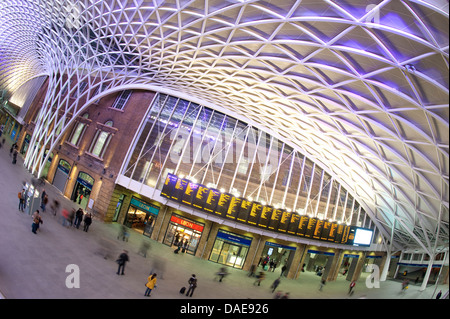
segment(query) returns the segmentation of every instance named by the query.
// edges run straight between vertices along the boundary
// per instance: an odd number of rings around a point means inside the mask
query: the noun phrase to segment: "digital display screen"
[[[307,229],[304,236],[308,238],[312,238],[313,235],[316,227],[317,221],[317,219],[315,218],[309,218],[308,225],[307,224]]]
[[[288,228],[288,227],[290,224],[291,217],[292,213],[291,212],[283,211],[282,212],[282,213],[280,221],[278,227],[278,231],[283,232],[287,232]]]
[[[192,206],[198,209],[203,209],[203,207],[206,202],[209,191],[209,189],[203,185],[200,185],[199,183],[196,194],[193,201]]]
[[[216,208],[215,207],[215,212],[217,215],[224,216],[227,214],[229,205],[230,205],[231,199],[234,197],[230,194],[226,193],[221,193],[218,200]]]
[[[272,212],[272,216],[271,214],[270,221],[268,227],[269,229],[273,230],[277,230],[278,228],[279,222],[280,222],[283,211],[282,209],[273,209]]]
[[[341,240],[343,236],[344,230],[344,225],[342,224],[337,224],[335,240],[335,243],[341,243]]]
[[[263,205],[257,202],[253,202],[251,208],[249,215],[247,219],[247,223],[251,225],[257,225],[259,221],[259,219],[262,213]]]
[[[346,225],[344,227],[343,234],[341,240],[341,242],[342,244],[346,244],[348,240],[349,236],[350,228],[350,226]]]
[[[335,240],[338,224],[334,222],[332,222],[330,226],[330,228],[328,236],[327,241],[334,242],[335,242]]]
[[[300,220],[297,232],[297,235],[302,236],[304,236],[306,232],[309,220],[309,217],[304,215],[302,215],[301,217],[300,215]]]
[[[220,197],[220,191],[215,189],[209,189],[205,204],[203,206],[203,210],[208,213],[214,213],[219,199]]]
[[[269,206],[263,206],[262,212],[259,220],[258,225],[260,227],[267,228],[268,225],[273,211],[273,207]]]
[[[326,220],[323,222],[323,226],[322,231],[320,237],[321,240],[327,241],[328,239],[329,234],[331,226],[332,223],[330,221]]]
[[[186,185],[184,193],[182,199],[182,203],[190,206],[192,205],[194,198],[197,192],[198,186],[198,184],[192,182],[188,182],[188,184]]]
[[[171,199],[176,201],[181,202],[187,186],[189,182],[188,180],[179,178],[178,179],[174,187],[174,190],[171,196]]]
[[[250,211],[252,207],[252,202],[246,199],[242,198],[241,200],[241,204],[239,210],[239,212],[237,216],[237,220],[244,223],[248,221],[247,220],[249,216]]]
[[[297,231],[299,225],[300,219],[300,215],[294,212],[291,215],[291,219],[289,224],[287,232],[290,234],[291,234],[295,235]]]
[[[173,193],[175,185],[176,185],[178,178],[177,176],[172,174],[168,174],[166,178],[161,192],[161,196],[171,199],[171,194]]]
[[[364,246],[370,246],[372,241],[373,231],[374,230],[360,228],[356,228],[354,234],[353,245]]]
[[[232,196],[230,200],[230,203],[226,214],[225,217],[232,219],[236,219],[237,215],[238,215],[242,199]]]
[[[320,219],[317,219],[317,220],[313,234],[312,238],[315,239],[321,239],[321,234],[323,229],[324,221]]]

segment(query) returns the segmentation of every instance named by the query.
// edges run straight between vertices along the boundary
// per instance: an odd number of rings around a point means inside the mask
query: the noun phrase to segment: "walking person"
[[[147,282],[145,286],[147,287],[145,292],[144,296],[146,296],[150,297],[151,295],[152,290],[156,287],[157,280],[156,276],[157,277],[156,273],[153,273],[152,275],[148,277]]]
[[[349,288],[348,295],[352,295],[353,288],[355,287],[356,283],[355,281],[352,281],[349,286]]]
[[[75,226],[78,230],[79,228],[79,227],[83,218],[84,213],[82,209],[80,208],[76,211],[75,215],[74,228]]]
[[[117,262],[119,266],[118,265],[117,275],[124,275],[124,271],[126,263],[127,262],[129,261],[128,252],[127,250],[123,250],[119,257],[116,261]]]
[[[192,274],[192,275],[188,281],[189,287],[186,293],[186,296],[188,296],[192,297],[193,293],[197,286],[197,279],[195,274]]]
[[[32,228],[32,232],[35,234],[37,234],[37,230],[39,229],[39,225],[44,222],[42,220],[42,219],[39,213],[39,210],[36,210],[34,214],[33,212],[32,218],[33,218]]]
[[[60,205],[59,201],[55,199],[53,202],[52,206],[51,204],[51,209],[54,216],[56,216],[57,212],[59,211],[59,207]]]
[[[263,271],[260,271],[256,278],[257,278],[255,282],[254,283],[255,286],[257,284],[259,287],[262,281],[263,280],[265,279],[265,275]]]
[[[17,160],[17,156],[18,152],[17,148],[14,148],[12,156],[13,157],[12,164],[16,164]]]
[[[88,232],[89,226],[91,225],[92,221],[92,215],[91,213],[87,213],[84,218],[84,227],[83,231]]]
[[[320,284],[319,291],[322,291],[324,286],[325,286],[326,282],[324,278],[321,278]]]
[[[46,210],[46,206],[48,202],[48,195],[45,194],[45,195],[42,200],[41,207],[43,212],[47,211]]]
[[[273,294],[275,290],[276,290],[280,283],[281,282],[280,277],[276,279],[275,280],[272,285],[271,288],[272,288],[272,292]]]

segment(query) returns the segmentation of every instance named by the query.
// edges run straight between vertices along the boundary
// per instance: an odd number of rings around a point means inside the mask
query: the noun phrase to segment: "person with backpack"
[[[19,202],[19,206],[18,209],[23,212],[24,212],[24,203],[25,195],[24,197],[24,192],[23,190],[18,193]]]
[[[189,287],[186,293],[186,296],[192,297],[193,293],[197,286],[197,279],[195,274],[192,274],[192,275],[188,281]]]
[[[39,224],[43,223],[42,219],[39,213],[39,210],[35,210],[37,211],[32,215],[33,220],[32,227],[32,232],[35,234],[37,234],[37,231],[39,227]]]

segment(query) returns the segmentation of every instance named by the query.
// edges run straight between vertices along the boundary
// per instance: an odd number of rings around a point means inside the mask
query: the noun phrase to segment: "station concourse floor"
[[[221,282],[215,281],[215,274],[222,265],[185,254],[174,254],[171,247],[148,239],[138,232],[132,231],[128,242],[116,239],[121,225],[94,220],[88,232],[79,229],[63,227],[59,215],[53,216],[49,209],[42,214],[44,221],[36,235],[31,232],[31,216],[18,210],[18,194],[24,181],[30,182],[32,177],[23,165],[23,160],[19,155],[17,164],[13,165],[9,152],[10,144],[6,143],[0,150],[0,298],[9,299],[147,299],[144,295],[146,279],[152,269],[156,269],[158,277],[157,287],[152,293],[151,299],[191,299],[183,295],[179,294],[180,287],[187,286],[187,281],[191,274],[197,274],[198,286],[193,295],[193,299],[272,299],[274,295],[269,287],[279,275],[279,267],[273,272],[266,272],[266,278],[260,286],[253,285],[255,279],[247,276],[248,272],[228,267],[229,275]],[[441,289],[443,294],[449,289],[448,285],[430,285],[423,291],[419,291],[420,285],[411,284],[407,292],[401,293],[401,285],[400,281],[388,280],[380,283],[380,288],[366,288],[364,275],[358,280],[352,296],[348,295],[349,283],[341,274],[335,282],[328,282],[323,289],[319,291],[320,278],[313,273],[304,272],[295,280],[283,278],[276,291],[289,292],[290,299],[431,299]],[[44,186],[50,202],[55,198],[59,199],[63,208],[78,208],[77,204],[65,197],[54,187],[48,183]],[[65,267],[73,264],[78,266],[80,277],[80,288],[66,288],[66,280],[73,272]],[[123,276],[116,274],[117,268],[116,259],[123,249],[128,250],[130,258]],[[150,247],[146,258],[138,253],[143,240],[148,240]],[[105,260],[104,256],[105,252],[110,254]]]

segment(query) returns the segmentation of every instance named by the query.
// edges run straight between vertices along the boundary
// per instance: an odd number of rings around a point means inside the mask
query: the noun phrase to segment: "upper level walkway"
[[[179,293],[180,288],[187,285],[187,281],[191,274],[196,273],[198,280],[198,286],[191,298],[214,299],[271,299],[274,295],[269,287],[279,275],[279,270],[272,272],[266,272],[266,278],[259,287],[254,285],[255,279],[247,276],[247,272],[227,267],[230,274],[221,282],[215,280],[215,275],[221,265],[185,254],[172,254],[172,248],[157,242],[147,239],[137,232],[132,232],[127,242],[116,239],[120,226],[114,223],[107,224],[95,219],[87,233],[80,229],[62,227],[60,215],[53,216],[49,209],[42,214],[44,221],[36,235],[31,232],[31,216],[18,210],[18,194],[24,181],[31,182],[32,175],[22,166],[23,160],[19,157],[17,164],[12,164],[8,142],[0,150],[0,292],[4,299],[70,299],[74,298],[91,299],[144,299],[145,283],[150,271],[155,270],[158,276],[158,286],[152,294],[151,299],[168,299],[189,298]],[[388,299],[432,299],[441,289],[443,294],[448,291],[448,285],[429,285],[424,291],[420,291],[420,285],[411,284],[406,292],[401,292],[401,282],[389,280],[380,283],[380,288],[367,288],[364,276],[359,279],[352,295],[348,296],[349,282],[341,275],[335,282],[329,282],[319,291],[320,278],[312,273],[304,272],[296,280],[282,279],[277,291],[289,292],[290,298],[339,299],[379,298]],[[60,200],[62,207],[69,209],[78,207],[55,188],[47,183],[44,187],[51,201],[56,198]],[[125,276],[118,276],[116,259],[123,249],[129,250],[130,262],[126,265]],[[80,288],[67,288],[66,281],[71,282],[69,264],[78,266],[80,277]],[[138,253],[143,240],[148,240],[150,247],[146,258]]]

